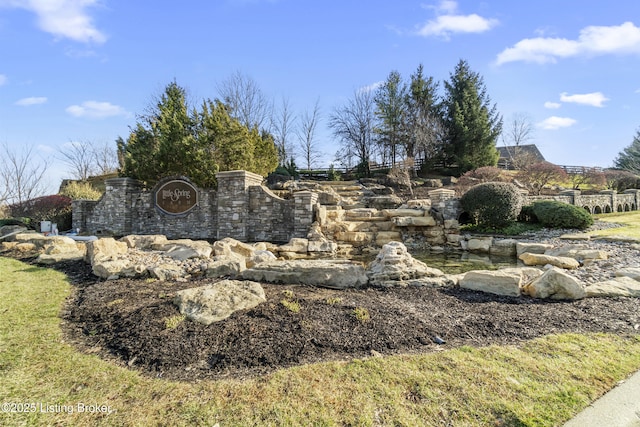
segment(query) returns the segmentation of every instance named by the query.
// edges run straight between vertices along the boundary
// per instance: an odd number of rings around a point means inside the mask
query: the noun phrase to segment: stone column
[[[459,199],[457,198],[454,190],[442,189],[437,189],[428,192],[432,207],[438,209],[443,215],[445,220],[450,220],[454,219],[457,220],[460,213]]]
[[[101,212],[100,213],[101,217],[98,224],[94,222],[88,221],[89,228],[97,228],[89,232],[107,231],[111,234],[118,236],[123,236],[131,233],[134,220],[133,216],[132,201],[134,194],[139,192],[143,186],[140,181],[130,178],[112,178],[105,181],[106,190],[104,195],[99,203]]]
[[[293,237],[306,238],[307,235],[314,220],[314,206],[316,205],[318,198],[318,194],[310,191],[301,191],[294,193],[294,222]]]
[[[218,240],[226,237],[230,237],[243,242],[247,241],[248,235],[247,231],[249,208],[249,187],[262,184],[263,177],[257,174],[241,170],[235,171],[227,171],[216,174],[218,185],[217,202],[218,226],[216,237]]]
[[[569,198],[569,204],[571,204],[577,206],[582,207],[583,205],[581,198],[581,191],[579,190],[569,189],[571,190],[564,190],[559,193],[560,196],[564,196]]]
[[[634,199],[635,209],[631,209],[634,210],[638,210],[640,209],[639,205],[640,201],[640,190],[636,189],[629,189],[622,192],[625,194],[630,194],[634,195]]]

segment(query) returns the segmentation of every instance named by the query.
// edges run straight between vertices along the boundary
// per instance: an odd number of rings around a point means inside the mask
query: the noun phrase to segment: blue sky
[[[326,126],[328,115],[358,89],[383,81],[393,69],[407,78],[422,62],[426,73],[439,81],[447,79],[458,61],[464,58],[484,79],[489,95],[507,123],[514,114],[526,114],[535,126],[534,140],[548,161],[563,165],[610,166],[618,153],[631,143],[640,123],[640,4],[637,0],[439,1],[272,0],[146,1],[102,0],[0,0],[0,143],[17,150],[30,146],[50,163],[49,178],[54,187],[69,173],[57,158],[68,143],[85,140],[102,146],[126,135],[150,101],[174,78],[196,101],[218,96],[216,86],[237,71],[252,78],[277,106],[286,97],[297,114],[310,110],[318,99],[322,115],[317,137],[327,165],[338,147]]]

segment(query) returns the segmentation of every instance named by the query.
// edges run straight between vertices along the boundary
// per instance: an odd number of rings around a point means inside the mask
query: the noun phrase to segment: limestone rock
[[[83,251],[77,250],[74,252],[65,252],[50,254],[43,253],[38,256],[35,262],[39,264],[48,265],[54,264],[59,262],[68,261],[83,260],[85,255]]]
[[[412,226],[417,227],[433,227],[437,225],[435,219],[430,216],[417,216],[401,217],[397,216],[392,218],[393,223],[397,226],[400,227]]]
[[[517,241],[514,239],[497,239],[493,241],[489,251],[490,254],[500,256],[516,256],[516,249]]]
[[[552,249],[545,251],[545,255],[568,257],[574,258],[579,261],[590,260],[603,260],[608,258],[607,252],[601,250],[589,249],[585,244],[574,244]]]
[[[192,258],[209,258],[213,251],[213,247],[208,242],[200,240],[196,241],[189,239],[179,239],[177,240],[170,240],[165,242],[152,244],[152,249],[166,252],[166,255],[174,259],[181,261]]]
[[[334,254],[336,251],[338,246],[336,243],[328,241],[326,240],[316,240],[308,242],[308,253],[321,253]]]
[[[26,232],[24,233],[19,233],[14,236],[14,240],[20,243],[30,243],[35,245],[38,250],[43,248],[46,242],[50,239],[42,234],[34,232]]]
[[[226,319],[237,311],[252,308],[266,301],[265,291],[259,283],[248,281],[224,280],[220,282],[199,287],[177,291],[173,302],[178,306],[180,313],[193,321],[206,325]]]
[[[558,300],[574,300],[586,297],[585,285],[578,279],[555,267],[547,270],[537,279],[523,288],[523,293],[535,298],[548,298]]]
[[[156,278],[162,281],[179,279],[184,277],[186,273],[182,268],[177,265],[168,263],[161,263],[156,265],[147,267],[147,269],[151,276]]]
[[[469,251],[482,252],[489,252],[493,242],[493,237],[473,237],[468,239],[467,244],[467,248]]]
[[[133,268],[133,264],[130,260],[124,259],[115,259],[111,260],[105,259],[97,259],[92,262],[92,268],[93,274],[99,277],[110,280],[112,279],[116,279],[124,275],[124,271],[129,270]]]
[[[216,257],[216,260],[210,263],[206,267],[206,277],[223,277],[227,276],[236,277],[243,271],[246,269],[246,262],[244,258],[234,257],[230,258],[220,257]]]
[[[640,281],[634,279],[626,276],[622,276],[609,280],[589,285],[586,289],[586,295],[589,297],[615,297],[619,296],[628,297],[640,297]]]
[[[304,254],[308,253],[308,247],[309,243],[308,239],[300,238],[292,238],[287,244],[279,246],[278,249],[279,252],[290,252]]]
[[[580,265],[576,259],[568,257],[558,257],[547,255],[541,254],[537,254],[525,252],[520,255],[519,259],[523,261],[525,265],[529,266],[534,265],[543,266],[549,264],[553,266],[562,268],[567,269],[574,269],[579,267]]]
[[[379,231],[376,235],[375,241],[376,245],[380,246],[384,246],[384,245],[393,241],[401,241],[402,239],[401,233],[396,231]]]
[[[520,296],[521,288],[535,273],[531,271],[537,269],[515,268],[494,271],[486,270],[475,270],[467,272],[459,282],[459,286],[462,288],[485,292],[499,295],[512,296]]]
[[[403,208],[401,209],[386,209],[382,210],[383,215],[387,218],[402,217],[421,217],[426,215],[424,209],[409,209]]]
[[[256,250],[252,257],[246,259],[246,267],[251,268],[257,265],[268,262],[274,261],[278,258],[271,252],[266,250]],[[337,249],[337,244],[336,247]]]
[[[86,259],[93,266],[96,261],[110,259],[118,256],[119,255],[126,254],[128,249],[127,243],[123,242],[119,242],[112,238],[108,237],[92,241],[86,243],[87,250]]]
[[[227,237],[213,243],[213,251],[216,256],[234,257],[243,257],[241,258],[251,257],[256,249],[251,245],[244,243],[229,237]]]
[[[27,228],[22,226],[16,225],[8,225],[0,227],[0,242],[7,241],[14,241],[17,234],[21,234],[27,232]]]
[[[63,236],[51,236],[45,243],[43,248],[45,254],[51,255],[67,253],[73,253],[75,256],[79,253],[84,254],[73,239]],[[80,246],[84,249],[84,245]]]
[[[162,244],[166,243],[168,240],[166,236],[162,235],[129,235],[121,238],[120,240],[126,243],[129,248],[143,249],[150,249],[155,245]]]
[[[620,277],[628,277],[637,281],[640,281],[640,268],[626,267],[628,268],[623,268],[615,272],[615,276]]]
[[[558,237],[562,240],[581,241],[587,241],[591,239],[590,235],[586,233],[576,233],[572,234],[565,234]]]
[[[357,288],[367,285],[367,278],[364,268],[361,264],[349,261],[333,260],[293,260],[289,261],[274,261],[257,265],[252,268],[244,270],[241,274],[243,279],[261,282],[292,284],[301,284],[336,289]]]
[[[367,269],[367,275],[372,286],[382,286],[386,287],[394,284],[388,282],[396,282],[429,277],[439,277],[444,276],[443,272],[437,269],[428,267],[425,263],[415,259],[409,254],[405,245],[400,242],[390,242],[383,246],[374,261],[370,263]]]
[[[539,243],[530,243],[518,242],[516,245],[516,253],[518,257],[523,253],[527,253],[544,254],[548,250],[552,249],[553,245],[549,244]]]
[[[344,232],[337,232],[335,235],[335,239],[340,242],[343,242],[351,244],[355,246],[362,246],[372,243],[374,234],[371,232],[364,232],[346,231]]]

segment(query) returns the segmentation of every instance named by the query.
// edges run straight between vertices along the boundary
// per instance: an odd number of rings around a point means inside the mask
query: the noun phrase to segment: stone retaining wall
[[[198,205],[182,215],[170,215],[159,209],[154,202],[155,190],[145,190],[140,182],[129,178],[114,178],[106,181],[106,192],[99,201],[78,200],[73,202],[73,228],[89,234],[121,236],[132,234],[162,234],[172,239],[183,238],[219,240],[227,236],[242,241],[261,241],[284,242],[294,237],[305,237],[314,219],[314,206],[317,201],[317,194],[309,192],[296,192],[294,200],[283,200],[261,185],[263,177],[246,171],[229,171],[217,173],[218,191],[198,189]]]

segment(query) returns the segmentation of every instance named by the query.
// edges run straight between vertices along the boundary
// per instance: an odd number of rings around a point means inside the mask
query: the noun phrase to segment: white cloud
[[[496,61],[498,65],[510,62],[519,61],[541,63],[556,63],[558,58],[564,58],[582,55],[587,56],[610,54],[640,54],[640,27],[636,27],[632,22],[626,22],[618,26],[588,26],[581,30],[577,40],[571,40],[563,38],[550,38],[540,37],[521,40],[512,47],[506,49],[499,53]]]
[[[545,108],[550,109],[557,109],[561,107],[561,105],[560,103],[552,102],[545,102],[544,105]]]
[[[90,101],[86,101],[79,105],[73,105],[66,108],[66,112],[76,117],[84,118],[82,117],[99,119],[117,116],[129,116],[130,114],[126,110],[119,106],[106,102]]]
[[[604,96],[601,92],[597,92],[585,94],[578,94],[570,95],[564,92],[560,96],[560,101],[568,103],[574,103],[591,106],[598,107],[603,107],[603,102],[610,100]]]
[[[562,128],[570,127],[577,123],[577,121],[571,118],[563,117],[552,116],[544,120],[537,125],[546,130],[556,130]]]
[[[366,92],[364,93],[370,92],[374,92],[384,84],[384,81],[379,81],[366,86],[362,87],[359,89],[357,89],[361,92]]]
[[[0,74],[0,86],[2,86],[7,83],[8,80],[6,76],[2,74]]]
[[[419,27],[415,34],[427,37],[430,36],[440,36],[448,39],[452,33],[480,33],[485,32],[496,26],[499,22],[495,19],[487,19],[476,14],[464,15],[456,14],[457,6],[457,2],[448,0],[443,0],[439,5],[431,8],[435,9],[437,13],[442,13],[434,20],[430,20],[425,24]]]
[[[85,43],[93,42],[98,43],[102,43],[106,41],[106,36],[94,26],[92,17],[88,14],[87,9],[93,6],[99,5],[99,0],[0,0],[0,7],[21,8],[34,13],[37,17],[37,24],[40,29],[57,37],[66,38]]]
[[[48,145],[45,145],[41,144],[37,146],[37,149],[42,152],[48,154],[54,152],[55,150],[54,148]]]
[[[15,105],[22,106],[29,106],[43,104],[47,102],[49,100],[45,97],[27,97],[29,98],[25,98],[18,100],[15,104]]]

